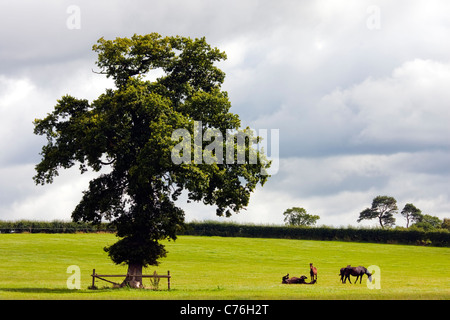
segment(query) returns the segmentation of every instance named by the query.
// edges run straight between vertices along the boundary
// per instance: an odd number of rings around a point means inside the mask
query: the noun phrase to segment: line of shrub
[[[210,222],[194,222],[188,223],[183,233],[185,235],[221,236],[228,237],[247,237],[297,239],[308,240],[321,240],[359,242],[382,243],[419,245],[427,245],[447,247],[450,246],[450,233],[446,231],[432,231],[428,232],[416,230],[398,229],[360,228],[305,227],[283,226],[253,225],[245,225],[233,223],[225,223],[209,221]]]
[[[183,235],[208,236],[237,237],[271,238],[340,241],[382,243],[420,245],[426,245],[446,247],[450,247],[450,232],[446,231],[427,231],[400,229],[358,228],[348,227],[344,228],[320,227],[302,227],[267,225],[247,225],[235,223],[208,221],[202,222],[192,222],[186,223],[185,227],[178,234]],[[96,225],[80,222],[68,222],[56,220],[51,222],[26,220],[21,220],[17,221],[0,221],[0,233],[17,233],[21,232],[40,233],[116,232],[108,223],[103,223]]]
[[[66,233],[87,232],[85,233],[94,232],[112,232],[116,231],[110,228],[109,224],[103,223],[97,225],[93,225],[89,223],[83,222],[70,222],[57,220],[51,221],[37,221],[29,220],[7,221],[0,221],[0,233],[21,233],[25,232],[32,233]]]

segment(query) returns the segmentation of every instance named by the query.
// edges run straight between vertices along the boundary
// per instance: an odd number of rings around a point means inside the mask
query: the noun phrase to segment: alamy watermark
[[[367,270],[371,275],[367,281],[367,283],[366,284],[368,289],[381,289],[381,270],[379,266],[375,265],[372,265],[368,267]]]
[[[76,289],[80,289],[81,287],[81,271],[79,266],[77,265],[71,265],[67,268],[66,272],[70,274],[71,274],[68,278],[66,282],[67,288],[71,290]]]
[[[366,25],[369,30],[380,30],[381,28],[381,10],[379,6],[375,5],[370,5],[372,6],[367,7],[366,12],[369,16],[366,20]]]
[[[271,161],[271,165],[269,169],[261,168],[261,174],[266,175],[272,175],[277,173],[279,168],[279,129],[270,129],[270,135],[268,129],[262,129],[256,130],[248,128],[240,131],[232,130],[226,130],[224,135],[219,129],[213,128],[207,128],[203,133],[201,121],[194,121],[194,127],[192,136],[188,129],[183,128],[177,129],[172,132],[172,140],[179,142],[171,149],[171,159],[174,164],[189,164],[193,162],[195,164],[257,164],[258,162]],[[204,142],[209,143],[203,148]],[[270,137],[270,149],[268,142]],[[270,150],[270,156],[268,154]]]
[[[66,12],[69,15],[66,20],[66,26],[69,30],[80,29],[81,29],[81,10],[79,6],[75,5],[71,5],[67,7]]]

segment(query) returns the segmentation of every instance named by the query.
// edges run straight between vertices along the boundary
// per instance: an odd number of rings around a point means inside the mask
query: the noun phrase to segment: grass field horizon
[[[0,234],[0,299],[221,299],[263,299],[267,300],[306,299],[450,299],[450,248],[330,241],[188,236],[180,236],[177,241],[164,242],[168,253],[159,266],[146,268],[143,273],[152,274],[155,270],[160,274],[172,273],[171,290],[167,292],[167,281],[161,278],[160,290],[112,289],[110,284],[97,280],[98,290],[87,290],[92,281],[90,276],[94,267],[99,274],[126,274],[126,266],[114,265],[102,248],[118,240],[113,234],[92,234]],[[381,290],[369,290],[366,285],[367,277],[363,279],[361,284],[342,284],[338,278],[339,269],[349,264],[367,266],[378,265],[381,271]],[[288,273],[292,276],[309,275],[310,261],[318,268],[318,281],[316,285],[281,285],[281,277]],[[66,283],[71,274],[66,272],[70,265],[79,265],[81,272],[81,290],[69,290]],[[147,278],[143,284],[150,285]]]

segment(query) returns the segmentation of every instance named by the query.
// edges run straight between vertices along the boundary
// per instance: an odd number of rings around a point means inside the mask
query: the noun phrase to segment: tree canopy
[[[306,209],[298,207],[293,207],[291,208],[286,210],[283,214],[285,216],[284,220],[287,225],[298,226],[311,226],[315,224],[320,218],[318,215],[314,215],[310,214],[307,213]]]
[[[144,266],[158,264],[158,259],[167,255],[164,246],[158,242],[164,239],[176,239],[177,231],[184,222],[184,212],[175,202],[185,189],[188,199],[216,206],[216,214],[221,216],[239,212],[248,205],[251,194],[259,182],[262,186],[268,178],[264,171],[270,164],[262,154],[248,142],[245,150],[258,154],[257,163],[237,163],[233,161],[200,162],[193,161],[174,163],[171,157],[172,151],[179,141],[171,136],[175,129],[184,128],[193,135],[195,130],[202,132],[212,129],[237,133],[241,131],[239,116],[228,111],[231,107],[227,92],[220,90],[225,77],[224,72],[215,66],[216,62],[226,59],[225,53],[209,45],[204,38],[194,39],[183,37],[163,37],[156,33],[112,40],[99,39],[93,50],[98,53],[97,72],[113,78],[117,88],[107,90],[92,102],[66,95],[59,99],[53,111],[44,118],[34,120],[35,134],[46,136],[47,144],[42,147],[42,159],[36,166],[34,181],[38,184],[52,183],[60,170],[70,168],[78,163],[81,174],[90,169],[100,174],[92,180],[72,214],[73,220],[99,223],[103,220],[111,221],[117,229],[119,241],[105,249],[114,262],[137,266],[137,272]],[[164,73],[154,81],[147,80],[146,76],[156,68]],[[209,140],[200,142],[202,150],[206,148]],[[192,155],[199,150],[192,145]],[[221,143],[225,149],[225,142],[215,141]],[[237,160],[236,153],[231,159]]]
[[[394,214],[396,214],[398,209],[397,206],[397,202],[395,198],[387,196],[378,196],[373,199],[371,208],[367,208],[361,212],[359,217],[357,220],[358,223],[364,220],[370,220],[378,218],[378,222],[382,228],[386,227],[390,227],[394,225],[395,221]]]
[[[409,203],[407,203],[404,207],[401,212],[401,215],[405,217],[406,221],[407,221],[406,228],[408,228],[410,222],[418,222],[422,220],[423,216],[420,209],[416,208],[413,204]]]

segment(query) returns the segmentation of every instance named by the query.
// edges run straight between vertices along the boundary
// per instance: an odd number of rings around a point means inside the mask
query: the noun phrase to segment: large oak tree
[[[90,169],[100,174],[92,180],[72,214],[73,220],[99,223],[105,220],[110,221],[116,227],[119,240],[105,249],[115,263],[128,265],[128,275],[138,275],[133,281],[128,276],[123,283],[137,287],[142,286],[142,268],[149,265],[157,265],[160,258],[166,256],[166,251],[160,241],[166,239],[176,239],[177,232],[184,222],[184,211],[175,203],[184,190],[189,201],[202,201],[205,205],[216,205],[216,214],[229,216],[233,213],[237,213],[248,205],[250,195],[259,182],[262,186],[268,177],[265,171],[271,164],[251,145],[259,139],[250,135],[251,142],[246,143],[246,151],[258,154],[257,163],[242,163],[226,161],[184,161],[178,164],[171,160],[171,151],[180,142],[172,138],[173,131],[182,127],[194,135],[194,129],[205,131],[209,128],[236,134],[241,130],[239,116],[228,111],[231,106],[226,92],[220,89],[226,75],[214,64],[227,58],[225,53],[209,45],[204,38],[196,39],[181,37],[163,37],[156,33],[112,40],[99,39],[92,49],[98,53],[97,72],[114,79],[116,88],[109,89],[92,102],[67,95],[58,100],[54,110],[42,119],[36,119],[34,133],[47,137],[47,144],[42,147],[42,159],[36,166],[35,183],[40,184],[52,183],[59,170],[70,168],[77,164],[82,174]],[[163,75],[151,82],[147,75],[155,69]],[[210,142],[202,140],[202,149]],[[193,144],[192,153],[199,151]]]

